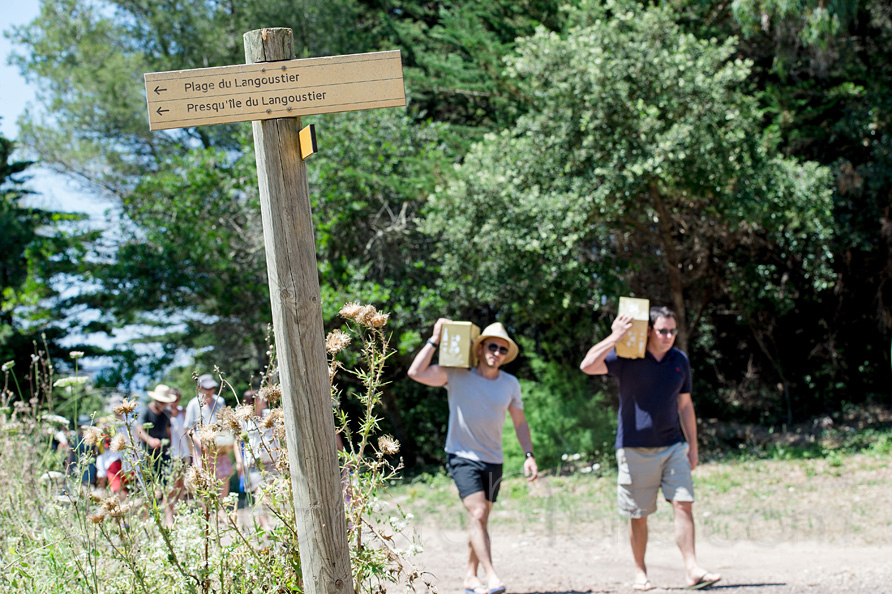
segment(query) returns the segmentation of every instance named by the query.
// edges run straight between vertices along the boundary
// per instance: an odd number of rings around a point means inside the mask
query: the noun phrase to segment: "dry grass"
[[[696,505],[699,538],[721,543],[744,540],[767,544],[805,542],[825,542],[843,545],[883,544],[892,541],[892,509],[887,503],[889,486],[892,482],[892,455],[885,449],[846,455],[832,453],[820,459],[768,460],[736,460],[705,463],[695,471]],[[609,471],[602,476],[578,473],[567,476],[545,476],[532,485],[515,475],[506,478],[492,516],[493,527],[503,526],[510,531],[542,535],[567,535],[583,533],[608,539],[626,539],[626,521],[615,512],[615,472]],[[455,488],[448,476],[428,476],[413,483],[390,487],[390,500],[414,515],[417,528],[463,529],[466,519]],[[661,501],[651,529],[651,539],[672,541],[672,507]]]

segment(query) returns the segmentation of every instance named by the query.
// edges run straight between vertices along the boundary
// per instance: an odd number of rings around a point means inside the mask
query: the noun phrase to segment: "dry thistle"
[[[242,429],[241,422],[234,411],[231,407],[225,406],[217,413],[218,421],[223,429],[227,429],[235,434],[239,434]]]
[[[339,313],[340,316],[346,319],[353,319],[363,311],[364,307],[357,303],[353,302],[349,302],[343,306]]]
[[[90,521],[95,524],[99,524],[103,522],[106,518],[106,512],[98,512],[98,513],[90,515],[89,518]]]
[[[126,446],[126,440],[123,434],[119,433],[114,436],[111,441],[109,446],[112,451],[119,452],[124,450]]]
[[[281,443],[286,443],[286,431],[284,423],[280,423],[275,425],[273,429],[273,436]]]
[[[371,317],[371,318],[368,322],[368,326],[376,328],[382,328],[387,322],[390,314],[380,313],[380,312]]]
[[[103,436],[102,432],[99,428],[91,426],[92,427],[87,427],[84,433],[83,438],[84,443],[89,446],[97,446],[101,444]]]
[[[203,425],[198,432],[199,439],[204,446],[210,448],[214,448],[216,445],[216,438],[219,432],[217,425]]]
[[[184,480],[184,485],[187,490],[194,494],[200,491],[216,492],[218,485],[218,481],[213,477],[203,468],[198,468],[192,465],[186,472]]]
[[[235,411],[235,415],[238,420],[243,423],[251,419],[254,415],[254,409],[253,405],[247,404],[243,404],[238,407]]]
[[[259,397],[265,399],[271,407],[273,406],[281,400],[281,386],[277,384],[278,385],[266,386],[259,390]]]
[[[279,421],[283,421],[284,417],[284,413],[282,409],[273,409],[265,416],[261,422],[262,427],[266,429],[273,428]]]
[[[125,516],[131,512],[136,506],[136,504],[132,502],[128,502],[130,503],[125,503],[118,506],[114,509],[109,511],[108,515],[113,518],[121,518]]]
[[[101,506],[103,508],[109,512],[116,510],[120,502],[117,496],[111,496],[102,501]]]
[[[138,406],[138,401],[131,401],[125,398],[118,406],[114,407],[113,412],[120,415],[126,415],[132,413]]]
[[[326,338],[326,349],[328,353],[333,355],[341,351],[349,345],[351,340],[350,335],[338,329],[329,333]]]
[[[371,326],[370,322],[378,313],[374,306],[370,305],[362,306],[361,310],[355,318],[355,321],[365,326],[369,327]]]
[[[394,455],[398,453],[400,448],[400,444],[399,441],[388,435],[384,435],[378,438],[378,448],[384,455]]]

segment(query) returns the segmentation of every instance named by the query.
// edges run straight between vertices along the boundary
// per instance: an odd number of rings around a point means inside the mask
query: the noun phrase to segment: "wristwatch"
[[[530,451],[525,453],[525,458],[529,459],[530,458],[534,458],[534,456],[533,452]]]

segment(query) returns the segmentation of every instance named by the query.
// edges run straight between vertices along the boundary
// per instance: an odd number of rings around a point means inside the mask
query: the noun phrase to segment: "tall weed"
[[[12,366],[3,365],[4,383],[0,401],[0,575],[0,592],[96,594],[116,592],[226,593],[301,592],[303,585],[282,408],[275,405],[281,392],[277,382],[274,350],[270,348],[271,360],[263,379],[262,394],[270,400],[271,411],[258,418],[248,406],[222,409],[213,425],[198,426],[195,434],[212,454],[224,433],[235,435],[235,445],[268,464],[258,464],[263,483],[256,493],[256,510],[239,510],[237,494],[220,497],[220,484],[213,467],[180,467],[159,475],[155,462],[131,437],[137,403],[125,400],[115,408],[116,418],[94,414],[96,425],[83,428],[71,456],[61,444],[69,421],[48,411],[54,391],[84,384],[77,374],[64,385],[51,381],[52,363],[42,354],[21,388]],[[388,317],[369,306],[349,304],[342,311],[348,325],[327,337],[333,405],[339,395],[334,379],[341,367],[336,355],[357,335],[361,343],[360,366],[350,371],[362,379],[364,416],[352,434],[345,416],[334,409],[345,446],[340,453],[345,514],[356,592],[382,592],[388,583],[404,582],[413,588],[425,580],[409,558],[420,548],[407,529],[408,516],[384,514],[379,501],[386,482],[396,477],[402,465],[396,457],[400,445],[390,437],[377,435],[382,370],[390,352],[384,328]],[[102,493],[81,482],[101,449],[117,450],[131,469],[128,496]],[[167,505],[178,498],[180,484],[190,493],[175,503],[172,523],[167,515]],[[249,427],[260,432],[261,440],[249,440]],[[221,390],[232,388],[220,374]]]

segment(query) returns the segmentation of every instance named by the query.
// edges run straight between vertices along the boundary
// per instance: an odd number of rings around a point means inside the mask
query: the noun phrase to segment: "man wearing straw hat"
[[[447,368],[431,364],[433,353],[438,347],[443,324],[451,320],[441,318],[436,322],[432,334],[414,360],[408,372],[409,377],[418,382],[433,387],[447,387],[449,418],[445,450],[448,454],[447,465],[469,517],[469,556],[464,582],[465,594],[502,594],[507,589],[492,566],[490,537],[487,526],[489,514],[498,494],[502,475],[503,458],[501,439],[506,413],[510,414],[518,440],[525,454],[524,475],[531,481],[536,479],[538,470],[532,450],[530,431],[524,414],[519,381],[513,376],[499,369],[518,355],[518,348],[501,323],[494,323],[486,327],[471,347],[476,351],[478,363],[472,369]],[[482,566],[485,573],[485,583],[477,577],[478,566]]]
[[[168,385],[158,384],[154,390],[146,392],[151,399],[147,406],[142,409],[136,424],[136,432],[139,439],[143,442],[156,471],[160,475],[161,470],[170,463],[170,418],[167,409],[167,405],[176,399]]]

